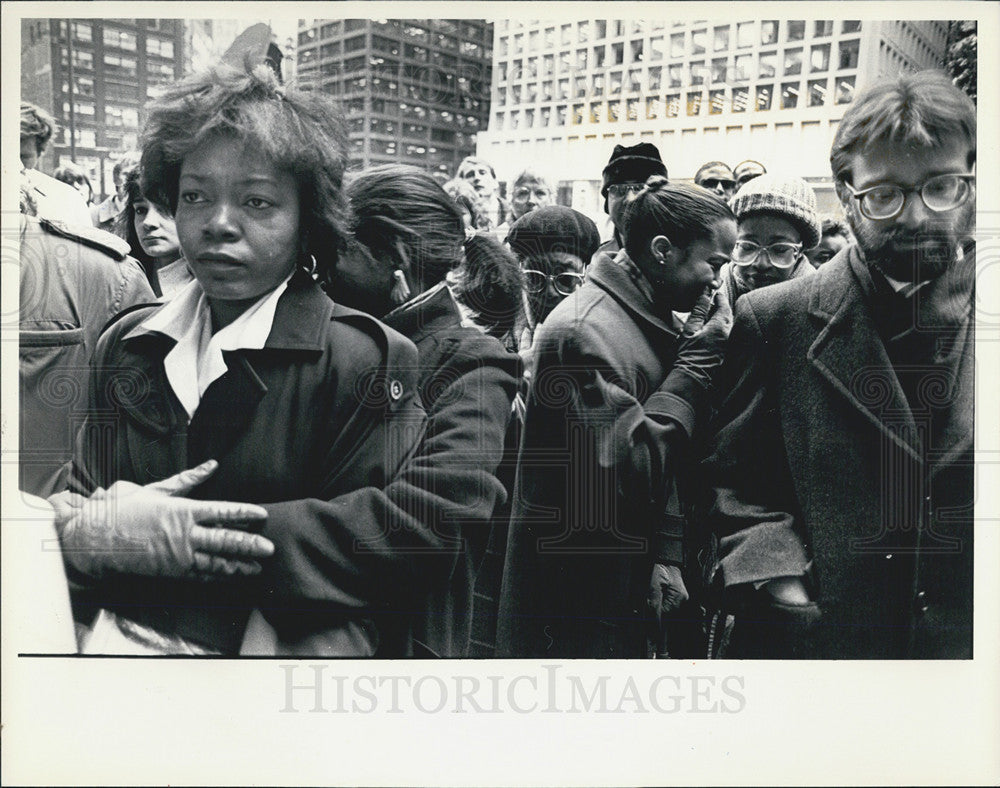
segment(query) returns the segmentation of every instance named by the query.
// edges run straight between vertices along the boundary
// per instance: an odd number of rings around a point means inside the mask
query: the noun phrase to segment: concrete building
[[[475,152],[477,135],[486,128],[489,113],[493,28],[483,20],[382,20],[360,19],[326,20],[300,20],[296,58],[297,77],[299,84],[332,94],[342,100],[347,112],[351,145],[350,164],[353,169],[394,161],[412,164],[442,177],[454,175],[462,158]]]
[[[21,98],[50,111],[60,126],[38,167],[50,174],[64,159],[73,160],[86,170],[99,197],[113,190],[112,167],[120,153],[136,147],[144,103],[154,95],[158,86],[181,77],[185,60],[185,32],[183,19],[22,19]]]
[[[691,179],[702,162],[719,159],[733,165],[748,158],[763,162],[769,171],[802,176],[814,184],[822,211],[835,210],[828,160],[830,145],[841,117],[857,91],[879,76],[941,65],[946,50],[947,21],[895,21],[744,19],[675,22],[648,18],[641,20],[498,21],[495,26],[492,108],[488,132],[479,135],[478,155],[494,163],[499,178],[509,183],[526,165],[535,165],[559,185],[559,200],[603,222],[600,175],[615,144],[655,143],[673,179]]]

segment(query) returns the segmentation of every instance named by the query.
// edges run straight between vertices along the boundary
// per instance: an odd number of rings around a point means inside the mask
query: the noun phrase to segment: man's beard
[[[897,226],[883,232],[859,215],[856,205],[848,205],[846,216],[860,248],[869,264],[874,264],[887,276],[899,281],[918,282],[934,279],[942,275],[955,261],[959,242],[972,234],[974,224],[975,202],[971,200],[958,209],[961,213],[957,219],[944,220],[938,224],[930,223],[916,232]]]

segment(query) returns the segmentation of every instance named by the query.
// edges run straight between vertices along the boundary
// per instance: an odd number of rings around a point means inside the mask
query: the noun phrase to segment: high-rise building
[[[87,171],[95,191],[105,195],[113,191],[112,168],[120,153],[136,147],[144,105],[162,84],[174,81],[183,74],[185,36],[183,19],[23,19],[22,23],[21,98],[51,112],[61,129],[50,142],[39,167],[50,172],[64,160],[73,160]]]
[[[494,164],[499,178],[510,182],[522,168],[532,164],[559,184],[561,201],[600,219],[602,201],[599,194],[601,173],[614,146],[650,142],[658,147],[672,179],[691,179],[701,163],[719,159],[732,165],[749,158],[763,162],[769,171],[801,176],[814,183],[823,210],[830,210],[836,201],[830,184],[829,149],[838,124],[855,93],[878,76],[942,65],[949,23],[942,21],[886,21],[773,19],[685,21],[637,20],[500,21],[496,23],[492,110],[488,132],[479,135],[478,154]]]
[[[350,138],[350,165],[354,168],[393,162],[412,164],[433,173],[453,176],[461,159],[475,152],[477,134],[486,128],[489,115],[493,28],[483,20],[373,20],[367,19],[313,20],[300,20],[296,58],[298,83],[333,95],[342,100],[347,113]]]

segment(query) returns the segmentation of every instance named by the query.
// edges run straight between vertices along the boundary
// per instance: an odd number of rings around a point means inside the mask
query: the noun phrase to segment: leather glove
[[[100,488],[87,498],[74,493],[60,493],[49,498],[56,511],[56,524],[65,561],[75,569],[92,577],[100,577],[109,572],[180,578],[258,574],[262,570],[257,560],[274,554],[274,544],[262,536],[245,531],[267,519],[266,509],[252,504],[197,500],[181,497],[215,472],[218,463],[211,460],[165,480],[145,486],[119,481],[106,490]]]
[[[655,617],[659,622],[663,614],[668,613],[677,608],[684,602],[688,600],[689,596],[681,575],[681,569],[673,565],[655,564],[652,571],[647,601],[653,611]]]
[[[707,287],[692,309],[682,331],[674,367],[690,375],[707,389],[711,387],[713,377],[723,362],[725,346],[733,323],[732,311],[724,290],[720,288],[714,293]]]

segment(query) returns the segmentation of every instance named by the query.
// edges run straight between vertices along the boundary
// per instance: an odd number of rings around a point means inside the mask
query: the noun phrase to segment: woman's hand
[[[258,574],[262,570],[257,560],[274,554],[274,544],[259,534],[248,533],[246,529],[262,524],[268,515],[263,508],[252,504],[195,500],[181,497],[209,477],[218,466],[211,460],[162,481],[145,486],[119,481],[106,490],[98,489],[88,498],[72,493],[60,493],[49,498],[56,510],[56,524],[66,562],[87,575],[98,577],[109,571],[131,574],[173,577],[202,577]]]

